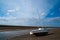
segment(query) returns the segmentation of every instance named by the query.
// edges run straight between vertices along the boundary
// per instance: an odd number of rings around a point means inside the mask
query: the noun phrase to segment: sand
[[[56,28],[58,29],[50,30],[48,35],[43,36],[39,36],[37,37],[34,35],[30,35],[28,34],[20,36],[13,37],[13,38],[7,40],[60,40],[60,28]]]

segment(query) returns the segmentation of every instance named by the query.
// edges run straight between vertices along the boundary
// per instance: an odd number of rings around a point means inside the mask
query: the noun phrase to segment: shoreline
[[[17,36],[11,39],[8,40],[60,40],[60,28],[57,29],[54,29],[50,31],[51,34],[45,36],[41,36],[37,37],[33,35],[29,35],[29,34],[21,36]]]

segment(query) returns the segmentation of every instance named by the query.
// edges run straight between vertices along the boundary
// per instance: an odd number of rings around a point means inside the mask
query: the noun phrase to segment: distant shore
[[[9,25],[0,25],[0,30],[19,30],[17,29],[21,30],[25,30],[32,29],[44,28],[60,28],[60,27],[48,27],[36,26],[21,26]]]

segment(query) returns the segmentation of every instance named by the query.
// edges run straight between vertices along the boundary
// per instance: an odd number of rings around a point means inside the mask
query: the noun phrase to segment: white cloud
[[[51,22],[54,20],[60,20],[60,17],[55,17],[51,18],[48,18],[44,21]]]
[[[20,10],[20,8],[18,7],[13,8],[15,9],[8,9],[7,12],[15,12]]]
[[[13,12],[17,11],[13,9],[11,10],[6,10],[9,12]]]
[[[46,13],[40,13],[40,19],[44,19],[46,15]]]

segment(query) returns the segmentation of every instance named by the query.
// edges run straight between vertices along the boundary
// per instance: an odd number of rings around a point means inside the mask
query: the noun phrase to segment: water
[[[7,40],[11,38],[16,36],[20,36],[28,34],[30,31],[31,30],[18,30],[16,31],[10,31],[0,32],[0,40]]]

